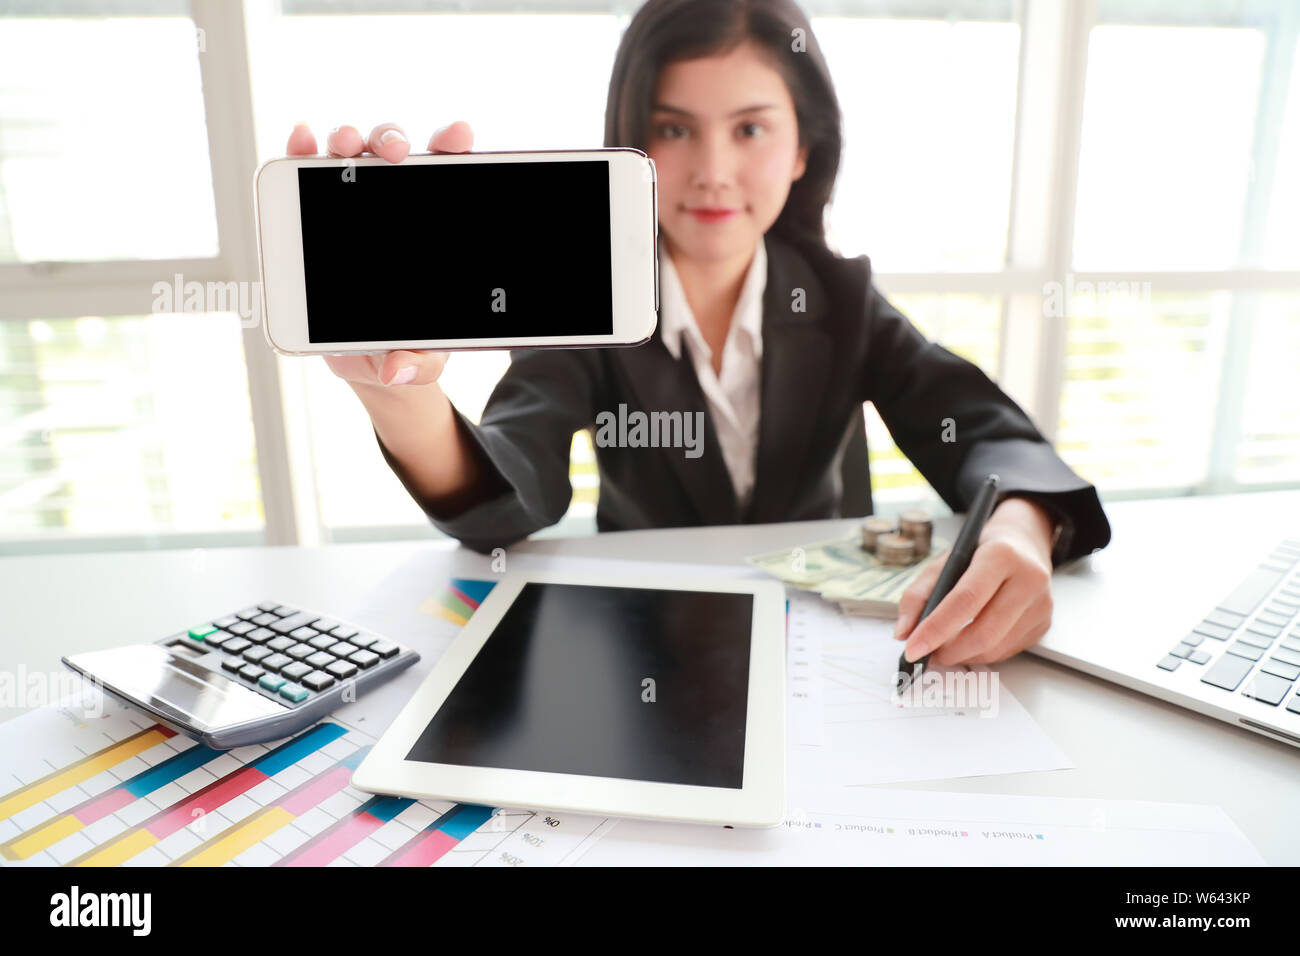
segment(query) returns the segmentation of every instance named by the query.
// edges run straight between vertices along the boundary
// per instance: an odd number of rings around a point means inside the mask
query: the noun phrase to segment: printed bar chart
[[[350,787],[352,773],[376,741],[359,726],[376,720],[363,698],[292,738],[225,751],[213,750],[160,723],[148,713],[109,700],[95,717],[55,704],[0,725],[0,866],[395,866],[570,865],[615,824],[608,819],[365,794]],[[463,625],[496,582],[454,578],[438,599],[444,620]]]
[[[219,779],[173,806],[167,808],[96,849],[71,861],[71,865],[100,866],[118,865],[192,823],[199,817],[209,814],[333,740],[345,734],[347,730],[339,725],[326,723],[318,725],[237,771]]]
[[[492,808],[474,805],[458,805],[429,826],[380,865],[387,866],[415,867],[432,865],[472,833],[490,820],[494,812]]]
[[[435,597],[428,598],[420,607],[421,611],[446,620],[459,626],[463,626],[494,586],[495,582],[470,579],[452,578],[444,589]]]
[[[0,855],[7,859],[25,859],[138,799],[159,789],[219,756],[221,752],[201,745],[196,745],[128,779],[100,795],[88,799],[20,837],[0,845]],[[175,735],[175,731],[156,725],[136,737],[157,742]],[[116,761],[109,762],[110,755],[123,753],[119,744],[86,758],[92,762],[99,760],[104,768],[116,765]],[[66,770],[50,776],[60,778],[58,793],[72,784]],[[0,817],[5,816],[4,808],[0,808]]]

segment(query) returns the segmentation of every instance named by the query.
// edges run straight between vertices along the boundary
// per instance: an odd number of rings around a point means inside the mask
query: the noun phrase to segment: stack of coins
[[[897,526],[893,520],[876,516],[865,518],[861,528],[862,542],[862,548],[875,554],[879,535],[893,534],[897,532]]]
[[[930,552],[933,527],[933,523],[928,513],[922,510],[904,510],[899,517],[899,532],[914,542],[916,558],[926,557]]]
[[[906,565],[912,563],[916,556],[915,543],[912,539],[899,534],[882,534],[876,538],[876,555],[882,564],[889,565]]]

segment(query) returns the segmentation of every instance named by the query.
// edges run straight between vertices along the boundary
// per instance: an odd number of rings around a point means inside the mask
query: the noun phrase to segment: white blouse
[[[764,239],[760,238],[742,287],[722,351],[720,375],[713,372],[712,353],[697,324],[661,235],[658,249],[660,277],[660,329],[662,340],[674,358],[679,358],[683,335],[687,341],[697,378],[706,399],[740,508],[745,508],[753,489],[760,414],[760,378],[762,303],[766,283],[767,259]]]

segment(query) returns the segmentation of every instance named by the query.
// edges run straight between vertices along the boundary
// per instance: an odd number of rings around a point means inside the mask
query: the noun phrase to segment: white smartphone
[[[649,341],[658,321],[657,188],[654,162],[636,148],[605,148],[592,150],[418,154],[394,165],[379,157],[293,157],[270,160],[258,169],[255,180],[264,331],[271,346],[284,354],[331,354],[412,349],[479,349],[634,346]]]

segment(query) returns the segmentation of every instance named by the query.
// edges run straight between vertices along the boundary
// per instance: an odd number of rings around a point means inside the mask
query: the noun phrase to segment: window
[[[347,384],[333,375],[323,360],[308,357],[308,388],[313,449],[322,522],[346,538],[369,526],[407,527],[426,533],[428,519],[382,458],[367,412]],[[470,420],[477,422],[494,385],[509,365],[508,353],[464,352],[451,354],[440,378],[441,386]]]
[[[978,10],[957,4],[942,8],[943,16],[890,19],[874,16],[812,18],[812,25],[827,58],[843,113],[845,149],[829,218],[831,241],[844,256],[868,255],[885,296],[926,336],[980,366],[990,377],[997,378],[1002,299],[989,295],[888,294],[893,273],[999,272],[1005,263],[1014,145],[1020,31],[1009,5],[985,4]],[[883,514],[918,502],[941,514],[947,507],[897,446],[873,405],[865,407],[874,506]],[[984,21],[961,18],[981,14]]]
[[[1244,28],[1105,25],[1094,28],[1089,41],[1073,264],[1079,270],[1151,270],[1226,269],[1241,265],[1241,250],[1264,42],[1260,30]]]
[[[40,4],[0,2],[0,275],[0,551],[69,550],[263,541],[264,518],[242,335],[244,316],[203,308],[197,314],[158,297],[156,284],[224,277],[201,63],[205,41],[183,0],[116,0],[98,6],[58,1]]]
[[[125,12],[157,12],[149,16],[9,16],[0,2],[0,94],[5,122],[0,127],[0,262],[51,262],[208,257],[217,255],[217,231],[199,63],[199,38],[185,3],[117,4]]]
[[[1238,5],[1121,3],[1104,0],[1088,39],[1070,283],[1081,291],[1069,309],[1058,450],[1072,466],[1113,496],[1229,491],[1300,483],[1295,402],[1280,392],[1283,362],[1294,358],[1300,318],[1295,296],[1300,243],[1293,213],[1300,181],[1300,12],[1290,3],[1249,2]]]
[[[1082,473],[1111,490],[1151,490],[1195,486],[1206,478],[1219,374],[1229,318],[1228,295],[1197,293],[1148,295],[1137,290],[1088,296],[1075,303],[1070,320],[1067,373],[1057,451]]]
[[[1239,434],[1233,466],[1235,481],[1245,487],[1293,487],[1300,475],[1300,402],[1296,401],[1294,385],[1296,372],[1300,367],[1300,295],[1291,294],[1260,295],[1252,309],[1254,320],[1245,373]]]
[[[997,379],[1001,299],[995,296],[946,296],[917,294],[885,297],[929,339],[979,366],[990,378]],[[947,508],[920,473],[895,444],[887,428],[872,404],[866,406],[867,437],[874,503],[878,513],[885,513],[915,504],[920,496],[927,508],[942,514]],[[940,424],[936,422],[936,440],[939,435]]]
[[[845,255],[868,254],[877,270],[891,272],[997,271],[1005,259],[1014,138],[1019,32],[1016,22],[974,22],[958,19],[893,19],[861,17],[813,17],[812,24],[830,68],[843,114],[845,148],[829,221],[837,245]]]
[[[69,536],[91,538],[82,546],[110,545],[121,539],[183,535],[193,544],[197,532],[222,532],[228,543],[252,540],[263,523],[238,316],[219,313],[200,315],[166,314],[0,322],[0,517],[0,538],[39,537],[53,547]]]
[[[157,283],[229,284],[256,300],[251,176],[259,161],[280,155],[294,122],[307,120],[321,143],[332,126],[399,121],[421,149],[434,127],[462,118],[474,124],[478,150],[600,146],[610,65],[636,0],[246,0],[192,4],[187,0],[0,0],[0,524],[0,552],[437,536],[383,460],[361,403],[321,360],[278,357],[267,348],[255,315],[210,296],[184,307],[158,299]],[[899,0],[885,5],[802,0],[827,57],[844,113],[845,152],[827,226],[832,243],[845,256],[869,255],[877,286],[926,336],[976,363],[1020,404],[1068,462],[1108,498],[1300,487],[1300,407],[1289,392],[1300,352],[1300,7],[1288,0]],[[944,507],[868,405],[867,426],[876,508]],[[463,352],[452,356],[442,381],[458,407],[476,421],[509,356]],[[591,531],[599,482],[589,435],[572,438],[570,515],[548,534]]]

